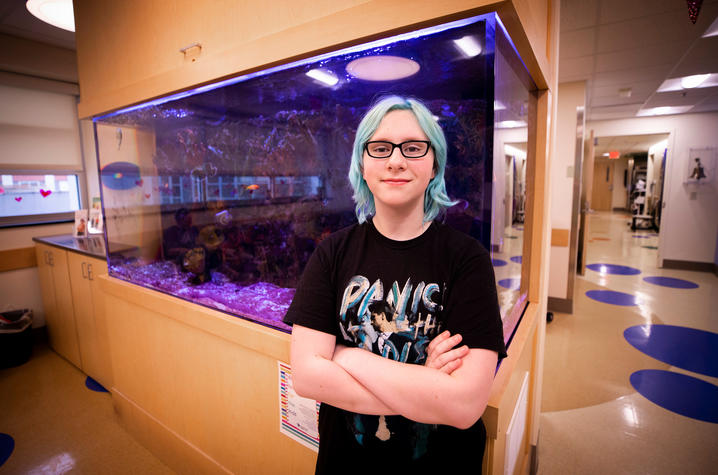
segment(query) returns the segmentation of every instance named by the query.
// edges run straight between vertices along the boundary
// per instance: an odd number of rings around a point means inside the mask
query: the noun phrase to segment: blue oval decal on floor
[[[496,258],[492,258],[492,264],[494,267],[498,267],[505,266],[508,264],[507,261],[500,259]]]
[[[639,304],[638,300],[635,296],[626,293],[608,290],[591,290],[586,292],[586,296],[594,300],[604,303],[622,306],[634,306]]]
[[[88,376],[87,377],[85,383],[86,387],[90,389],[91,390],[98,392],[109,392],[100,383]]]
[[[8,434],[4,433],[0,433],[0,467],[8,460],[14,449],[15,443],[13,438]]]
[[[652,324],[654,325],[640,325],[627,328],[624,332],[625,339],[634,347],[645,354],[667,364],[698,373],[713,377],[718,377],[718,334],[701,330],[679,326]]]
[[[594,263],[592,264],[588,264],[586,267],[594,271],[604,274],[627,275],[636,275],[642,273],[639,269],[627,266],[621,265],[610,264],[600,263]]]
[[[514,256],[510,257],[510,260],[515,263],[521,264],[522,262],[522,256],[518,255],[520,256]]]
[[[643,280],[649,283],[656,285],[667,287],[683,289],[692,289],[697,288],[700,286],[693,282],[686,280],[676,278],[659,276],[651,276],[647,277],[644,277]]]
[[[502,279],[498,281],[498,285],[507,289],[512,290],[520,290],[520,278],[505,278],[507,279]]]
[[[718,423],[718,387],[705,381],[684,374],[661,370],[647,369],[634,372],[630,377],[630,383],[642,396],[661,407],[675,413],[698,420],[714,423]]]

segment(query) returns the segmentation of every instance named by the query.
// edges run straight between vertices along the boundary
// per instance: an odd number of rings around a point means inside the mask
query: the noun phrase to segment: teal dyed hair
[[[427,107],[417,99],[394,96],[389,96],[381,99],[372,106],[363,117],[357,129],[353,147],[349,172],[349,180],[354,192],[355,210],[359,223],[365,222],[368,217],[375,214],[375,207],[374,198],[362,174],[364,146],[373,136],[386,114],[395,110],[408,110],[414,113],[421,128],[431,142],[434,153],[434,169],[435,175],[428,185],[424,195],[424,223],[433,220],[443,211],[456,203],[449,198],[446,192],[444,174],[447,155],[447,144],[443,131]]]

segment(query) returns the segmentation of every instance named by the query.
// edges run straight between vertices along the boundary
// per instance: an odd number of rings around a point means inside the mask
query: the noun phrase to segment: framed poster
[[[716,149],[712,148],[704,148],[698,149],[690,148],[689,153],[688,166],[687,166],[685,183],[702,185],[705,184],[711,184],[714,182],[716,173]]]

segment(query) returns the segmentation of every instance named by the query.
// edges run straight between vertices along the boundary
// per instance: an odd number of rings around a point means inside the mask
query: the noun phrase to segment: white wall
[[[710,186],[702,185],[693,200],[691,185],[684,184],[689,165],[689,152],[691,148],[713,148],[718,151],[718,113],[702,113],[589,122],[586,130],[594,130],[595,136],[612,136],[650,134],[663,132],[669,133],[664,195],[666,206],[663,211],[659,241],[659,266],[665,259],[707,263],[715,262],[715,245],[718,234],[718,186],[715,181]]]
[[[504,203],[506,190],[505,178],[506,172],[506,159],[505,161],[506,150],[505,145],[509,143],[522,143],[527,141],[527,133],[528,131],[526,127],[518,128],[495,129],[494,135],[493,156],[492,199],[492,212],[491,245],[496,248],[501,252],[503,249],[505,227],[512,223],[505,223],[506,203]]]
[[[574,168],[577,158],[580,164],[582,156],[576,158],[577,122],[577,109],[585,107],[586,97],[586,83],[582,81],[559,84],[557,103],[555,152],[551,157],[551,201],[550,220],[552,229],[571,229],[573,189],[574,183]],[[549,297],[564,299],[573,297],[568,295],[570,248],[552,246],[549,261],[550,268],[549,275],[548,293]]]

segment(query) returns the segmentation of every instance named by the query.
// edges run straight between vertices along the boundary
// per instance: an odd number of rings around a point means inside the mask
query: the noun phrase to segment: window
[[[80,174],[73,172],[59,172],[55,171],[44,173],[40,171],[6,171],[1,171],[0,194],[0,227],[67,221],[72,221],[75,210],[81,209]]]

